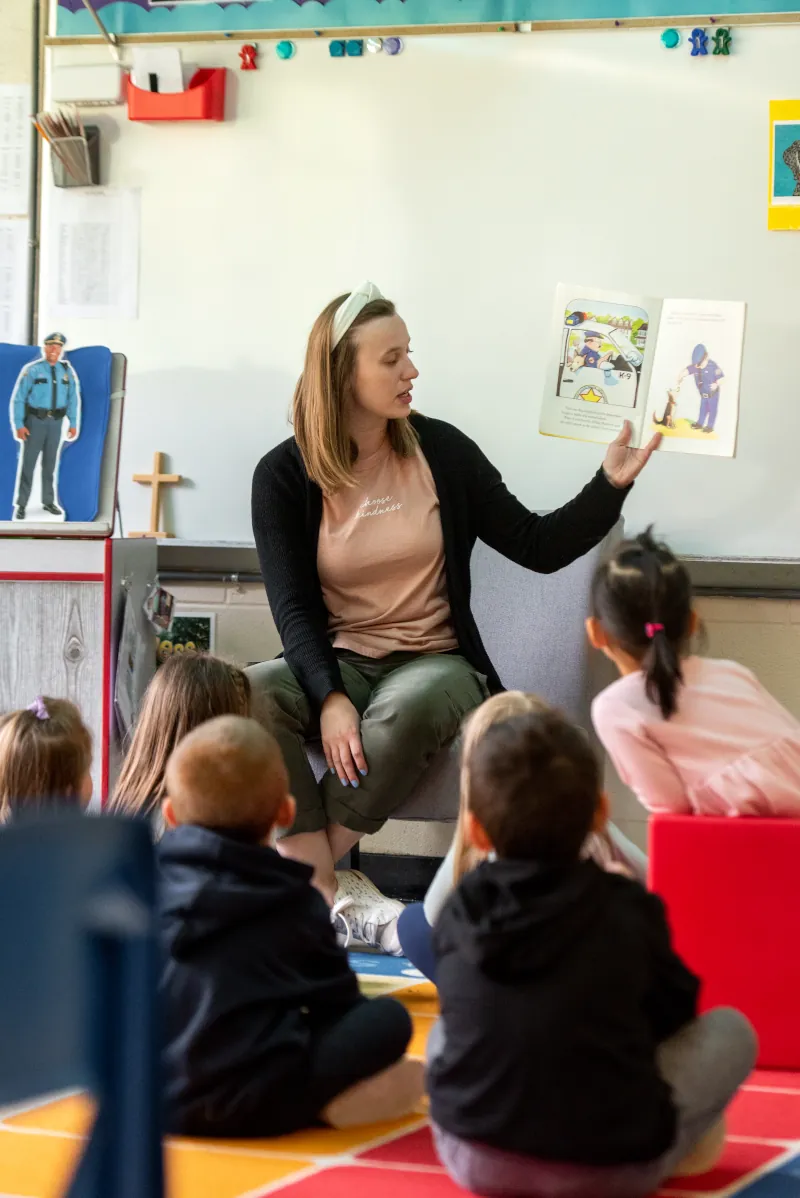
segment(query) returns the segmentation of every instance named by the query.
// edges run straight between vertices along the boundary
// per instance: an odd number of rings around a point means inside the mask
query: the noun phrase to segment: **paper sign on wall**
[[[0,84],[0,216],[24,216],[28,214],[29,206],[32,137],[30,120],[31,110],[31,87],[26,84]]]
[[[138,306],[140,196],[138,190],[119,188],[56,189],[53,196],[51,223],[51,236],[49,240],[51,293],[43,298],[45,309],[53,322],[65,323],[73,319],[101,318],[136,319]]]
[[[28,247],[29,223],[27,219],[0,220],[0,342],[25,344],[27,340],[27,325],[29,281],[29,251]]]
[[[770,166],[768,224],[769,230],[800,230],[800,100],[794,101],[774,101],[770,103]]]

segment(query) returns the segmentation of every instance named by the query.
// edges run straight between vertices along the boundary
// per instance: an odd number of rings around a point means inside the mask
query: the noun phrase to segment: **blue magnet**
[[[279,59],[286,60],[290,59],[295,55],[296,49],[295,44],[289,40],[281,40],[276,47],[276,53]]]
[[[402,38],[394,36],[384,38],[383,45],[384,51],[389,55],[394,56],[402,52],[404,45]]]
[[[708,35],[703,29],[698,27],[693,30],[690,36],[691,50],[691,56],[708,56]]]
[[[329,48],[330,57],[345,57],[345,42],[340,39],[330,41]]]
[[[346,54],[350,57],[357,57],[363,55],[363,39],[349,39],[346,43]]]
[[[663,31],[661,35],[661,41],[665,48],[670,49],[674,49],[680,44],[681,36],[678,30],[674,28],[670,28]]]

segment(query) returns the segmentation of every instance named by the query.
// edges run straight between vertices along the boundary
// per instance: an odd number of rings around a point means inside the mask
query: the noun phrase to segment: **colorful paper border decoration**
[[[221,0],[217,3],[194,0],[169,0],[153,3],[149,0],[93,0],[108,30],[117,34],[219,32],[301,30],[324,26],[326,30],[401,26],[452,25],[483,23],[512,25],[518,22],[544,22],[661,19],[666,23],[698,13],[697,0],[435,0],[291,0]],[[798,0],[712,0],[703,10],[704,18],[716,16],[730,20],[738,15],[791,13],[798,11]],[[58,0],[56,35],[81,37],[96,35],[97,29],[81,0]]]

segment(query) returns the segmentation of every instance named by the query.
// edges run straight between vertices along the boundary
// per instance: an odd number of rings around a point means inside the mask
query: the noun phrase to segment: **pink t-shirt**
[[[437,491],[428,464],[420,450],[411,458],[402,458],[392,451],[387,439],[376,453],[358,460],[354,469],[356,484],[324,498],[317,554],[318,570],[334,646],[379,659],[393,652],[440,653],[458,648],[446,587],[444,546]]]
[[[645,676],[640,670],[616,681],[593,700],[592,715],[594,726],[619,775],[650,812],[800,817],[800,723],[767,692],[751,672],[735,662],[689,657],[683,664],[684,684],[678,691],[678,710],[668,721],[645,693]]]

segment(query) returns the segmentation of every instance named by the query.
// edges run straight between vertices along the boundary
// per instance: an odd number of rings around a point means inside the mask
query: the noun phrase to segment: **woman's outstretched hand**
[[[343,785],[358,787],[360,776],[366,775],[367,768],[360,737],[360,717],[355,707],[347,695],[341,692],[332,692],[325,700],[321,708],[320,721],[321,737],[328,768],[338,776]]]
[[[648,444],[641,448],[631,448],[630,443],[632,435],[632,424],[626,420],[616,439],[609,445],[603,465],[604,473],[613,486],[623,489],[633,483],[663,438],[660,433],[655,434]]]

